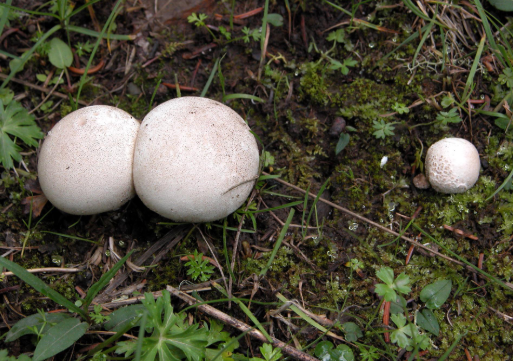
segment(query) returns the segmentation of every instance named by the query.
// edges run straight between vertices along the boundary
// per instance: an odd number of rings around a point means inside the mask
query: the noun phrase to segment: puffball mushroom
[[[248,126],[240,116],[230,108],[216,101],[198,97],[183,97],[168,101],[156,107],[143,120],[137,138],[134,156],[133,171],[134,182],[137,194],[146,206],[162,216],[178,222],[207,222],[221,219],[238,209],[245,201],[252,189],[259,172],[259,153],[257,143]]]
[[[38,164],[38,174],[41,188],[48,199],[55,207],[67,213],[78,215],[89,215],[117,209],[135,195],[132,174],[132,163],[135,144],[140,122],[124,111],[111,106],[99,105],[80,109],[69,114],[59,121],[48,134],[41,148]]]
[[[432,187],[437,191],[443,193],[462,193],[471,188],[478,180],[480,168],[480,160],[478,152],[474,145],[465,139],[459,138],[446,138],[435,143],[428,149],[425,162],[426,175]]]

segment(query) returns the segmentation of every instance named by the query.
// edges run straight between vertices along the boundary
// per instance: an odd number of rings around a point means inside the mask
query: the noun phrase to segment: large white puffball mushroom
[[[133,173],[136,192],[146,206],[162,216],[178,222],[207,222],[221,219],[238,209],[247,198],[252,189],[259,171],[259,155],[257,143],[248,126],[240,116],[230,108],[216,101],[198,97],[182,97],[165,102],[154,109],[144,118],[137,138],[134,156]]]
[[[480,160],[478,152],[474,145],[465,139],[459,138],[446,138],[435,143],[428,149],[425,163],[426,171],[426,175],[432,187],[437,191],[443,193],[462,193],[471,188],[478,180],[480,168]]]
[[[99,105],[82,108],[69,114],[59,121],[48,134],[41,148],[38,164],[39,182],[44,193],[53,205],[64,212],[76,215],[89,215],[117,209],[135,195],[132,176],[132,167],[133,155],[139,124],[136,119],[124,111],[110,106]]]

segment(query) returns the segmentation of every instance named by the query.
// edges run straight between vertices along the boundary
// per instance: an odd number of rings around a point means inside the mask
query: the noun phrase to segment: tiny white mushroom
[[[135,195],[132,174],[133,151],[140,122],[124,111],[110,106],[99,105],[83,108],[69,114],[57,123],[48,134],[41,149],[38,164],[38,174],[41,187],[45,195],[54,206],[67,213],[78,215],[89,215],[113,210],[120,207]]]
[[[258,175],[259,163],[259,155],[257,143],[248,126],[240,116],[230,108],[216,101],[198,97],[182,97],[165,102],[154,109],[144,118],[137,139],[133,166],[134,182],[137,194],[146,206],[164,217],[180,222],[207,222],[220,219],[232,213],[242,205],[251,191]]]
[[[471,188],[478,180],[480,168],[480,161],[478,152],[474,145],[465,139],[459,138],[446,138],[435,143],[428,149],[425,162],[426,175],[432,187],[437,191],[443,193],[462,193]]]

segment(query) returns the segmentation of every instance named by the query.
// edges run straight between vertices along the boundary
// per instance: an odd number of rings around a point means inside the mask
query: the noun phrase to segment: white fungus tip
[[[462,193],[471,188],[478,180],[480,168],[480,161],[478,152],[474,145],[465,139],[459,138],[446,138],[435,143],[428,149],[425,162],[426,171],[426,175],[432,187],[437,191],[443,193]]]

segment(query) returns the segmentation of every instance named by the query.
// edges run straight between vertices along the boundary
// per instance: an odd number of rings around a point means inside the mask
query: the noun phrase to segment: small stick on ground
[[[31,273],[40,273],[47,272],[45,273],[51,272],[70,273],[74,273],[79,272],[83,270],[82,268],[66,268],[50,267],[48,268],[41,268],[31,269],[25,270]],[[11,276],[16,275],[12,272],[5,272],[1,273],[1,277],[7,276]]]
[[[222,322],[235,328],[242,332],[245,332],[252,337],[262,342],[268,342],[267,338],[259,331],[240,321],[208,305],[198,305],[198,310],[207,314],[212,317],[216,318]],[[288,355],[298,360],[307,361],[317,361],[319,360],[273,337],[271,337],[273,346],[279,348]],[[181,299],[191,305],[198,303],[196,299],[184,293],[173,287],[168,285],[166,288],[172,295]]]
[[[46,93],[51,92],[51,89],[50,89],[33,84],[32,83],[21,80],[20,79],[12,78],[10,81],[21,84],[30,88]],[[63,99],[69,100],[69,96],[62,93],[54,91],[53,94],[54,95]],[[86,106],[89,104],[84,101],[80,100],[77,102],[82,105]],[[8,76],[0,73],[0,78],[5,80]],[[73,101],[76,102],[76,99],[73,98]]]

